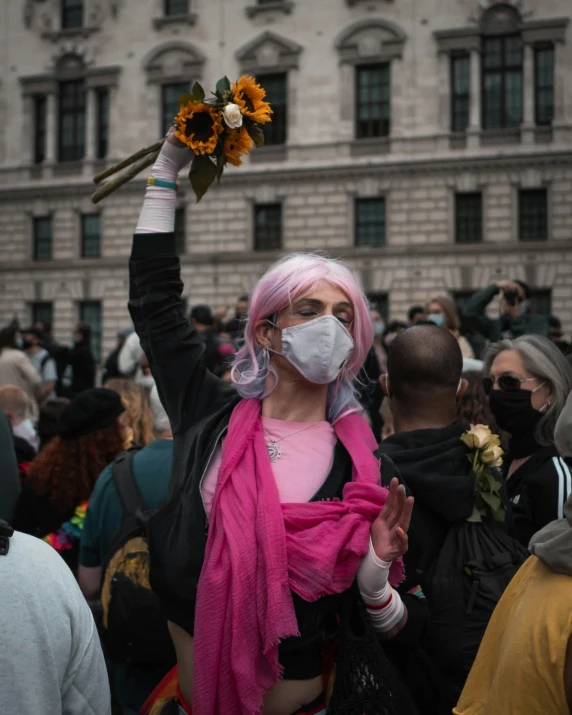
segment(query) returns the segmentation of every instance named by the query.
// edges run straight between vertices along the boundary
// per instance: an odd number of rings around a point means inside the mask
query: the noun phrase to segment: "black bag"
[[[451,692],[451,698],[456,702],[468,674],[473,664],[492,613],[513,577],[529,555],[522,545],[507,534],[498,523],[485,521],[478,523],[465,522],[451,526],[439,554],[425,575],[422,586],[430,607],[431,619],[427,635],[427,650],[433,662],[442,674],[453,676],[446,679],[458,684]]]
[[[136,451],[120,454],[113,463],[113,479],[126,516],[112,542],[109,558],[105,566],[101,597],[102,607],[102,639],[110,659],[116,663],[129,663],[140,666],[175,665],[176,659],[174,648],[167,629],[167,622],[158,597],[152,592],[149,582],[149,553],[146,532],[147,521],[153,512],[147,508],[143,501],[133,473],[133,461]]]

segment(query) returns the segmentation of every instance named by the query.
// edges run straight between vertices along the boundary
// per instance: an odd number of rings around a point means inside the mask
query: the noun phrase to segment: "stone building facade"
[[[112,347],[116,330],[127,325],[127,260],[145,185],[144,175],[98,205],[91,204],[92,176],[102,167],[157,139],[172,114],[178,92],[190,81],[198,80],[209,89],[222,74],[252,73],[268,88],[277,119],[266,147],[253,153],[240,169],[227,170],[221,184],[196,205],[186,181],[181,182],[177,227],[187,302],[231,305],[282,251],[320,250],[345,259],[356,269],[373,298],[390,317],[403,319],[409,305],[448,291],[458,299],[499,278],[521,278],[534,288],[536,305],[561,317],[568,334],[572,328],[572,73],[571,0],[247,0],[30,0],[5,3],[0,12],[0,322],[51,318],[57,339],[69,342],[74,322],[83,317],[93,324],[104,353]]]

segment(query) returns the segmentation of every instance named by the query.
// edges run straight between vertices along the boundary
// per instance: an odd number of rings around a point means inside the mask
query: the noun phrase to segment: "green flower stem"
[[[132,165],[129,169],[119,176],[99,187],[94,193],[91,198],[92,202],[96,204],[118,189],[123,185],[128,182],[149,166],[154,164],[159,154],[159,149],[145,156],[136,163]]]
[[[154,144],[143,148],[121,161],[98,174],[93,178],[93,182],[97,184],[116,173],[133,164],[143,157],[160,150],[166,140],[166,136]]]

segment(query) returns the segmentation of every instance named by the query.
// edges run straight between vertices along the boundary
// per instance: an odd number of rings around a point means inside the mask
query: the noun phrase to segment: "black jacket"
[[[513,520],[512,534],[527,548],[533,535],[551,521],[563,518],[563,506],[572,492],[572,459],[561,457],[553,444],[535,453],[511,475],[507,482],[508,494],[512,504]]]
[[[394,434],[382,442],[380,451],[390,457],[415,500],[409,536],[410,547],[404,558],[406,569],[405,591],[421,583],[423,574],[438,554],[451,524],[464,520],[471,515],[474,502],[474,477],[467,455],[469,450],[460,439],[469,426],[457,421],[443,429],[428,429]]]
[[[95,386],[96,363],[91,351],[90,343],[86,340],[82,340],[74,345],[70,350],[68,356],[68,363],[72,368],[72,374],[71,393],[72,397],[82,392]]]
[[[147,234],[141,239],[135,238],[130,263],[130,312],[173,430],[174,442],[172,478],[167,503],[150,520],[148,532],[151,562],[151,585],[162,601],[168,618],[192,634],[198,582],[202,566],[207,537],[207,521],[200,490],[201,482],[213,454],[226,430],[232,411],[240,399],[235,389],[209,372],[203,360],[204,343],[187,318],[181,300],[183,285],[180,279],[180,264],[175,252],[173,234]],[[310,604],[294,596],[294,604],[302,639],[288,639],[281,644],[279,656],[289,679],[305,679],[322,673],[322,644],[336,634],[335,614],[338,596],[327,597]],[[345,448],[338,443],[331,473],[314,500],[339,496],[344,483],[351,478],[351,462]]]

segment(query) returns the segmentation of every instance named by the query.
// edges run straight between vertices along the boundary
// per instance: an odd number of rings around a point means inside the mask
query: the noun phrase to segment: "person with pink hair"
[[[402,562],[413,503],[394,479],[388,492],[381,484],[377,441],[362,417],[354,393],[354,381],[374,340],[367,301],[355,275],[343,264],[318,255],[296,254],[281,259],[259,280],[251,295],[243,345],[235,357],[230,385],[208,372],[202,360],[203,345],[187,318],[181,300],[182,286],[173,230],[177,174],[194,155],[171,135],[153,168],[154,184],[148,186],[130,259],[130,312],[174,432],[174,461],[169,500],[149,521],[150,585],[162,601],[179,662],[143,707],[142,713],[191,712],[195,715],[284,715],[330,713],[413,713],[407,693],[395,678],[379,641],[394,636],[406,625],[407,611],[393,587],[403,578]],[[334,688],[326,705],[329,680]]]

